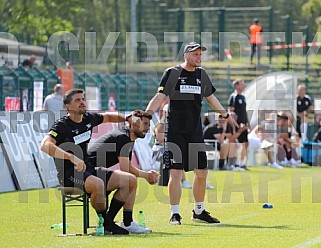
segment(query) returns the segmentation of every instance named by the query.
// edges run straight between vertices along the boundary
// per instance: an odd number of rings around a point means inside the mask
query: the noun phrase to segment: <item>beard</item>
[[[141,138],[145,138],[146,135],[141,131],[139,130],[135,130],[134,133],[136,137]]]

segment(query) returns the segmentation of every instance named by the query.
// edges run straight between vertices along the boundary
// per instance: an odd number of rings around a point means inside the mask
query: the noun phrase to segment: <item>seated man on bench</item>
[[[84,96],[85,92],[81,89],[71,89],[63,96],[63,101],[68,114],[56,121],[50,129],[49,133],[45,136],[41,144],[41,150],[54,158],[58,174],[58,178],[61,185],[67,187],[74,187],[82,189],[91,196],[91,204],[98,214],[103,215],[105,232],[113,234],[120,234],[127,235],[129,232],[114,223],[114,217],[134,192],[135,195],[136,183],[136,177],[129,173],[118,171],[107,171],[100,173],[101,178],[97,177],[94,166],[91,166],[87,152],[87,146],[90,140],[93,128],[98,125],[104,122],[125,122],[125,116],[120,114],[111,113],[107,113],[100,114],[87,112],[86,103]],[[116,190],[109,208],[107,212],[105,195],[106,191],[113,191]]]

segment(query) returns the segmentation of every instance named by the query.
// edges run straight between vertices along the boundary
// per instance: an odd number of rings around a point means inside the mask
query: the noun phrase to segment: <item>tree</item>
[[[2,30],[14,34],[20,42],[21,41],[31,44],[45,44],[51,34],[60,31],[71,31],[74,27],[71,17],[85,12],[81,5],[82,0],[70,0],[66,1],[52,0],[31,0],[27,1],[21,0],[2,0],[0,4],[0,13],[2,17]]]

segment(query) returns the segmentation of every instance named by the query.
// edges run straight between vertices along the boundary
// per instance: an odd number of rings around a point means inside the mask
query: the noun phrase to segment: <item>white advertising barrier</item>
[[[4,153],[3,155],[2,146],[0,146],[0,192],[16,191],[16,187],[12,177],[12,175],[8,167],[8,165]]]
[[[58,182],[56,174],[56,169],[52,158],[40,151],[40,144],[44,136],[48,131],[48,115],[43,112],[0,112],[0,135],[3,145],[3,151],[8,158],[8,166],[16,180],[17,188],[21,190],[36,188],[40,188],[57,186]]]

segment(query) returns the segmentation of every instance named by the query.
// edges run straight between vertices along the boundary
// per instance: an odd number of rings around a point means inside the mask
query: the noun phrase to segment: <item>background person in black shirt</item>
[[[233,129],[231,127],[223,117],[222,115],[218,115],[218,119],[217,122],[211,123],[203,129],[204,139],[212,139],[217,140],[217,148],[220,152],[219,167],[220,170],[225,170],[226,168],[225,164],[227,159],[229,160],[229,167],[235,163],[237,151],[241,146],[235,141],[241,133],[239,132],[233,132]],[[247,128],[242,123],[239,130],[243,130]]]
[[[32,68],[34,65],[36,60],[36,56],[35,55],[31,55],[27,58],[29,59],[24,60],[21,65],[26,69],[28,70]]]
[[[237,130],[235,131],[240,132],[240,136],[237,138],[238,142],[243,144],[243,147],[241,153],[241,158],[239,162],[235,166],[236,171],[239,165],[242,171],[242,168],[247,170],[245,158],[247,153],[248,143],[248,134],[249,123],[246,110],[246,100],[244,95],[242,95],[243,92],[245,88],[245,84],[243,80],[239,79],[237,79],[233,81],[233,85],[235,89],[235,92],[231,94],[230,98],[229,99],[228,106],[229,112],[234,112],[236,116],[236,120],[239,125],[242,124],[248,127],[247,129]]]
[[[306,94],[306,88],[305,84],[299,84],[297,88],[297,117],[296,130],[298,133],[302,141],[306,141],[307,133],[307,118],[308,110],[312,110],[313,109],[312,100],[310,96]]]

